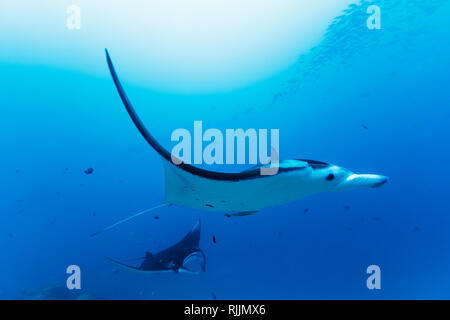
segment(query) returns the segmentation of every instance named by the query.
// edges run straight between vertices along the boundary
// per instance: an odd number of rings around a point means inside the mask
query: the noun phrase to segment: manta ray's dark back
[[[200,235],[200,227],[201,223],[199,219],[197,221],[189,233],[186,234],[185,237],[172,247],[177,247],[181,249],[186,248],[197,248],[199,247]]]

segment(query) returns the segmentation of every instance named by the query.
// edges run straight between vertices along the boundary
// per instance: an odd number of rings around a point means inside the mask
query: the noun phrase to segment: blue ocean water
[[[0,203],[0,299],[28,298],[47,288],[65,286],[67,265],[78,264],[82,271],[82,291],[97,299],[211,299],[215,296],[219,299],[450,299],[450,276],[448,180],[450,100],[449,91],[450,49],[449,0],[362,1],[351,6],[331,24],[322,40],[288,69],[260,82],[228,92],[201,94],[181,94],[154,91],[124,82],[127,92],[143,120],[162,144],[170,148],[170,133],[177,128],[192,128],[194,120],[202,120],[205,128],[280,128],[280,157],[315,159],[338,164],[355,172],[384,174],[391,179],[383,188],[318,194],[290,204],[266,209],[255,215],[228,219],[224,215],[173,206],[135,219],[97,237],[89,237],[91,233],[130,215],[164,201],[164,174],[160,159],[139,134],[126,113],[109,76],[105,60],[103,78],[47,65],[11,63],[6,59],[0,61],[1,114]],[[150,275],[127,273],[110,264],[103,256],[125,260],[141,256],[144,251],[157,251],[178,242],[199,217],[202,221],[201,247],[208,258],[207,271],[199,275],[168,274]],[[382,7],[382,30],[372,30],[364,27],[369,3]],[[375,264],[381,267],[381,290],[368,290],[366,267]],[[128,72],[115,60],[119,74]],[[83,173],[89,166],[95,170],[90,176]]]

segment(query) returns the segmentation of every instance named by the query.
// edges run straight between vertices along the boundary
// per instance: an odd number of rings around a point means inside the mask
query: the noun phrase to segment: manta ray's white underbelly
[[[308,180],[309,170],[304,170],[305,180],[299,179],[298,173],[288,172],[279,173],[272,176],[265,176],[236,181],[227,181],[210,179],[197,176],[187,172],[169,163],[164,165],[165,169],[166,183],[166,200],[168,203],[191,207],[203,210],[227,212],[239,212],[256,211],[268,207],[291,202],[315,192],[314,188],[308,184]]]

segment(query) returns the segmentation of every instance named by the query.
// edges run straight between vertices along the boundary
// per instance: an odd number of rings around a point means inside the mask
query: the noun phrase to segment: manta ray
[[[179,205],[209,211],[224,212],[228,215],[234,215],[241,216],[253,214],[263,209],[292,202],[307,196],[323,192],[348,190],[366,187],[380,187],[388,181],[387,177],[375,174],[356,174],[347,169],[333,164],[315,160],[299,159],[284,160],[277,163],[277,173],[273,175],[262,175],[260,169],[274,164],[257,166],[239,173],[229,173],[206,170],[181,161],[164,148],[149,132],[133,107],[122,86],[107,49],[105,50],[107,63],[114,83],[127,112],[138,130],[147,142],[160,156],[163,163],[165,175],[165,202],[155,207],[145,210],[105,228],[104,231],[144,213],[169,205]]]
[[[200,220],[197,221],[190,231],[183,239],[174,245],[155,254],[148,252],[145,253],[145,257],[138,259],[143,261],[142,262],[139,267],[127,265],[107,257],[106,258],[116,265],[129,271],[145,273],[154,273],[173,272],[177,273],[181,272],[198,274],[199,272],[188,269],[187,264],[193,259],[197,258],[201,259],[201,269],[204,273],[206,270],[206,257],[203,251],[199,248],[200,232]]]

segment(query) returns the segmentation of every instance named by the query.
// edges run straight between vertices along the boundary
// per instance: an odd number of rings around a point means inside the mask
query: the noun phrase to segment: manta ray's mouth
[[[187,270],[192,272],[196,272],[198,267],[199,265],[201,269],[201,271],[205,272],[206,266],[206,262],[204,254],[200,251],[196,251],[188,255],[183,261],[182,267]]]
[[[373,187],[371,188],[378,188],[385,184],[389,179],[387,178],[383,178],[381,181],[377,182],[371,186]]]

